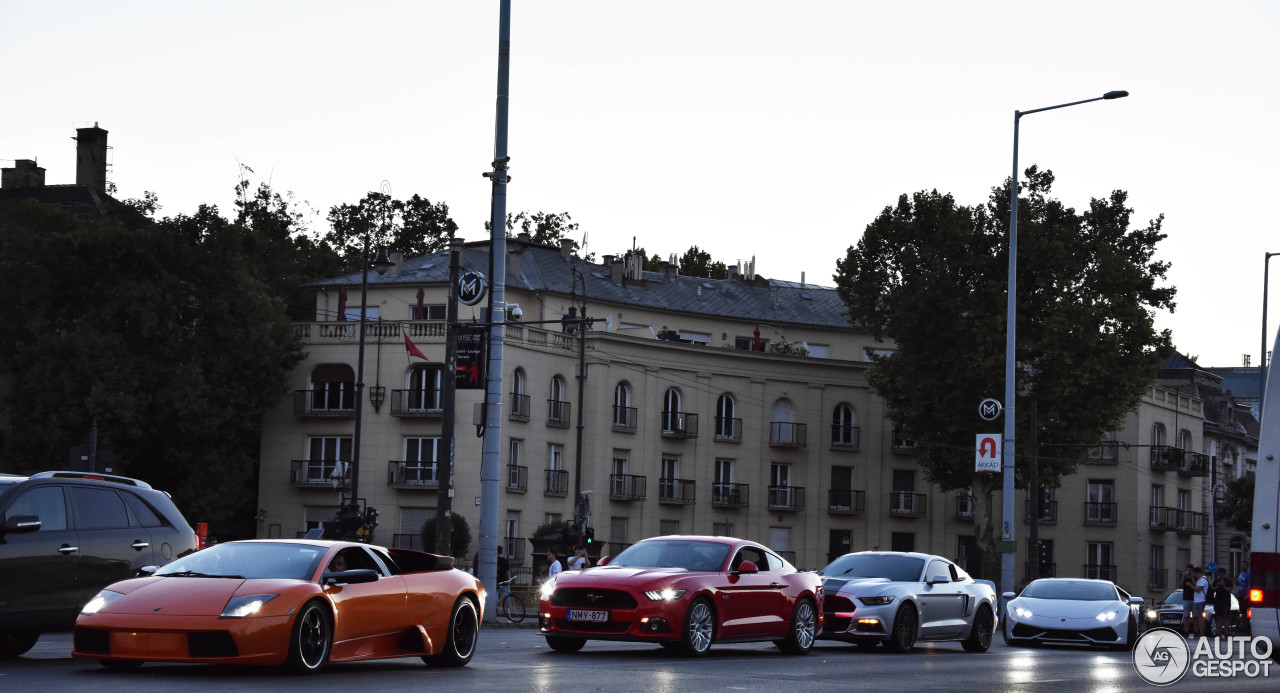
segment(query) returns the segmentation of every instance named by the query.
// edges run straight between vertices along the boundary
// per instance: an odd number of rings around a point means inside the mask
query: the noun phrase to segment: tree
[[[471,541],[471,531],[467,521],[463,515],[456,513],[449,514],[451,552],[447,554],[460,558],[466,558]],[[425,522],[421,532],[423,542],[424,552],[437,553],[436,540],[436,517],[431,517]]]
[[[1218,516],[1232,528],[1242,532],[1250,532],[1252,527],[1254,494],[1255,490],[1255,472],[1249,471],[1227,482],[1225,498]]]
[[[710,254],[695,245],[689,248],[679,260],[679,270],[681,274],[686,276],[716,279],[725,279],[728,275],[727,266],[722,262],[713,262]]]
[[[287,393],[287,377],[302,355],[281,301],[252,274],[242,243],[244,232],[204,206],[195,216],[154,222],[129,206],[109,207],[103,215],[77,216],[30,201],[0,209],[0,263],[11,289],[7,300],[0,305],[0,365],[10,382],[0,409],[11,425],[6,451],[18,472],[32,472],[61,467],[70,449],[86,446],[90,428],[96,424],[100,450],[110,450],[117,461],[114,471],[142,479],[169,493],[191,522],[208,522],[217,537],[252,536],[256,511],[253,479],[262,415]],[[32,258],[46,258],[58,264],[55,272]]]
[[[333,228],[325,237],[326,243],[337,250],[343,257],[341,272],[348,273],[361,271],[361,256],[365,235],[369,233],[371,246],[384,245],[388,251],[399,251],[410,257],[430,254],[447,248],[457,232],[459,226],[449,217],[449,209],[446,203],[432,203],[416,194],[404,201],[394,199],[384,193],[370,192],[355,205],[347,204],[337,205],[331,208],[327,217]]]
[[[519,233],[527,234],[531,242],[548,245],[559,245],[562,239],[569,238],[569,234],[579,231],[579,224],[572,221],[569,212],[553,213],[523,211],[514,215],[507,213],[506,228],[507,237],[511,237],[518,227]],[[571,248],[574,253],[580,252],[585,244],[585,232],[583,244],[579,244],[576,240],[570,239]],[[594,252],[582,258],[589,262],[594,262]],[[492,223],[485,221],[485,230],[492,231]]]
[[[975,500],[975,532],[984,557],[984,574],[998,574],[991,494],[1003,485],[999,475],[973,473],[974,436],[993,428],[975,416],[980,400],[1003,393],[1008,248],[1009,186],[1007,179],[982,206],[966,207],[936,190],[903,196],[868,225],[862,238],[837,265],[836,283],[851,325],[895,342],[893,353],[876,359],[867,379],[884,400],[888,416],[905,436],[915,439],[927,478],[947,491],[971,489]],[[1116,190],[1107,198],[1093,200],[1082,214],[1050,197],[1053,173],[1030,167],[1019,207],[1017,386],[1022,401],[1039,401],[1040,481],[1051,486],[1074,470],[1089,446],[1120,425],[1125,414],[1133,409],[1172,349],[1169,332],[1154,330],[1153,311],[1174,308],[1175,288],[1158,286],[1169,266],[1152,258],[1161,234],[1162,217],[1132,230],[1126,192]],[[1033,451],[1026,445],[1017,447],[1016,478],[1023,488]],[[1029,407],[1017,407],[1016,440],[1029,441]]]

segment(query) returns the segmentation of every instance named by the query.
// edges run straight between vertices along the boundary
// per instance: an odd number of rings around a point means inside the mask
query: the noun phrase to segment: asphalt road
[[[1033,691],[1114,693],[1160,690],[1143,681],[1135,672],[1131,654],[1064,647],[1008,648],[999,640],[984,654],[965,653],[958,644],[925,645],[913,653],[897,655],[880,650],[864,652],[845,644],[821,641],[808,656],[790,657],[769,644],[716,645],[705,659],[685,659],[653,646],[592,641],[577,655],[554,654],[532,628],[487,628],[483,630],[477,655],[465,669],[431,669],[416,658],[332,665],[316,676],[295,676],[265,669],[149,664],[133,672],[111,672],[92,662],[71,659],[69,634],[46,635],[25,657],[0,663],[0,691],[19,693],[98,691],[339,691],[350,693],[415,690],[569,693],[604,691],[611,693],[702,693],[746,691],[826,692],[845,691]],[[1275,663],[1270,678],[1197,678],[1190,674],[1165,690],[1224,691],[1275,691],[1280,677],[1280,663]]]

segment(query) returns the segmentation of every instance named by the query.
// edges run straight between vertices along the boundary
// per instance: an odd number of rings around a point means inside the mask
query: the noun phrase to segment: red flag
[[[759,328],[760,327],[756,326],[753,332],[753,336],[752,351],[761,351],[760,333]]]
[[[403,333],[406,348],[408,352],[409,356],[416,356],[426,361],[430,360],[414,344],[411,340],[406,329]]]
[[[346,321],[347,292],[345,288],[340,290],[339,297],[339,302],[337,318],[338,321]]]

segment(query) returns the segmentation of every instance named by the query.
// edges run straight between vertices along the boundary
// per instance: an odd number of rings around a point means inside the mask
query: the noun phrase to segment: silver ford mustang
[[[1139,633],[1139,610],[1144,600],[1134,597],[1107,580],[1056,578],[1043,578],[1031,582],[1015,599],[1013,593],[1005,593],[1006,607],[1003,635],[1006,643],[1013,646],[1043,643],[1074,643],[1125,649],[1133,646]]]
[[[990,646],[996,625],[997,608],[994,588],[990,583],[973,579],[951,561],[935,555],[899,552],[861,552],[843,555],[819,571],[824,587],[824,625],[820,638],[850,642],[864,648],[871,648],[882,642],[892,651],[910,651],[918,641],[960,641],[967,652],[985,652]]]

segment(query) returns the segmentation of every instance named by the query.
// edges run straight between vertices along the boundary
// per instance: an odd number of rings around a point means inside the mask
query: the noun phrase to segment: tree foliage
[[[689,248],[679,260],[679,270],[682,275],[693,277],[716,279],[725,279],[729,275],[726,265],[722,262],[713,261],[710,254],[695,245]]]
[[[573,253],[579,253],[584,249],[586,236],[584,232],[582,244],[569,237],[580,229],[578,222],[573,222],[568,212],[552,213],[522,211],[516,214],[507,213],[506,233],[509,238],[516,234],[527,234],[531,242],[548,245],[558,246],[562,239],[568,239]],[[594,261],[595,253],[590,253],[583,258],[590,262]],[[485,230],[492,231],[491,222],[485,222]]]
[[[341,273],[360,272],[362,247],[366,233],[370,239],[371,246],[384,245],[388,251],[401,251],[407,258],[438,252],[448,247],[458,230],[458,225],[450,218],[448,205],[442,202],[434,203],[416,194],[406,200],[397,200],[384,193],[370,192],[357,203],[336,205],[330,209],[328,216],[332,229],[325,237],[327,244],[338,251],[342,257]]]
[[[254,274],[249,231],[218,216],[214,208],[204,206],[195,215],[155,222],[128,206],[110,209],[102,217],[76,216],[30,201],[0,209],[0,267],[4,268],[10,295],[0,306],[0,351],[10,387],[0,405],[12,428],[5,451],[19,472],[64,468],[69,449],[86,446],[91,426],[96,422],[100,449],[110,451],[117,461],[114,471],[143,479],[171,493],[191,522],[207,521],[219,536],[243,536],[254,515],[252,484],[261,417],[285,395],[287,376],[302,356],[281,302]]]
[[[468,551],[472,538],[469,524],[463,515],[451,512],[449,517],[451,550],[443,553],[460,558],[468,555]],[[425,522],[421,532],[423,543],[424,551],[431,553],[438,553],[436,543],[436,530],[437,522],[435,517],[431,517]]]
[[[980,501],[975,513],[980,545],[992,560],[991,492],[1002,484],[997,475],[973,473],[974,436],[1000,426],[977,418],[977,404],[987,396],[1003,400],[1008,247],[1009,183],[1007,179],[983,205],[968,207],[935,190],[903,195],[868,225],[862,238],[837,265],[836,283],[850,323],[896,345],[891,354],[877,359],[868,376],[896,426],[916,442],[927,478],[946,490],[969,489]],[[1074,470],[1087,448],[1123,422],[1172,350],[1169,331],[1157,332],[1152,321],[1155,309],[1174,309],[1174,288],[1160,286],[1169,265],[1153,260],[1163,217],[1132,230],[1126,192],[1117,190],[1080,213],[1050,197],[1054,174],[1031,167],[1019,203],[1016,355],[1019,402],[1039,401],[1040,482],[1052,485]],[[1015,441],[1029,441],[1029,406],[1018,406]],[[1016,479],[1023,487],[1033,450],[1017,446]]]
[[[1249,471],[1227,482],[1225,498],[1218,516],[1232,528],[1242,532],[1250,532],[1252,526],[1255,485],[1255,472]]]

